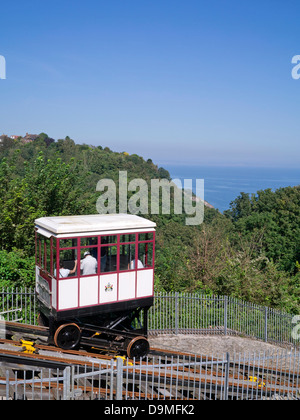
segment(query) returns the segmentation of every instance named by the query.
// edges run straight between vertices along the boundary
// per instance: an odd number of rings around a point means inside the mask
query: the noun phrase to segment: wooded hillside
[[[260,191],[253,196],[243,193],[232,202],[229,210],[222,214],[212,209],[205,208],[204,223],[198,226],[185,226],[184,215],[171,213],[170,215],[142,215],[157,222],[156,265],[155,283],[158,290],[175,291],[194,291],[229,295],[299,314],[300,300],[300,186],[280,189],[274,192],[270,190]],[[84,144],[77,144],[69,137],[55,141],[42,132],[33,142],[24,143],[20,140],[5,139],[0,146],[0,286],[34,286],[34,238],[33,223],[36,218],[44,216],[74,214],[96,214],[96,202],[99,195],[95,187],[101,178],[111,178],[117,183],[120,170],[128,172],[128,182],[135,178],[142,178],[150,184],[150,179],[171,178],[165,169],[157,167],[150,159],[146,161],[138,155],[112,151],[107,147],[95,147]]]

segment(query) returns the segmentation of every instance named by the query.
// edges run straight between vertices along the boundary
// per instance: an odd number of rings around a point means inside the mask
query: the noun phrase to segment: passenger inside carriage
[[[97,268],[98,262],[97,264],[97,259],[91,255],[89,251],[85,251],[87,252],[84,252],[84,257],[80,262],[80,269],[82,273],[82,275],[89,275],[96,274],[97,272]]]
[[[136,260],[135,257],[130,263],[128,266],[128,270],[129,269],[144,268],[144,266],[141,260],[140,259]]]
[[[63,262],[63,267],[60,267],[59,278],[93,275],[105,273],[114,273],[120,271],[126,271],[153,267],[154,245],[153,236],[148,236],[152,233],[142,233],[142,234],[106,235],[99,237],[94,236],[90,237],[72,238],[64,238],[60,239],[57,249],[53,248],[54,252],[50,256],[50,247],[41,245],[38,250],[38,258],[43,262],[44,260],[50,274],[53,266],[54,275],[56,276],[55,268],[57,257],[56,251],[59,255],[59,261]],[[77,263],[76,269],[74,263],[75,259]]]
[[[59,277],[61,278],[65,278],[69,276],[70,275],[75,273],[77,268],[77,260],[75,260],[74,267],[72,270],[65,268],[64,261],[60,261],[59,266],[60,266],[59,271]],[[54,271],[54,275],[56,278],[56,268]]]

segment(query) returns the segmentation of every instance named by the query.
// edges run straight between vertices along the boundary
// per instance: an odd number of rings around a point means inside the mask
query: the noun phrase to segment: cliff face
[[[199,202],[204,201],[204,206],[211,209],[214,209],[214,206],[209,203],[205,200],[202,200],[201,198],[194,195],[193,194],[192,201],[195,202]]]
[[[209,208],[214,209],[214,206],[209,203],[208,202],[204,200],[204,205]]]

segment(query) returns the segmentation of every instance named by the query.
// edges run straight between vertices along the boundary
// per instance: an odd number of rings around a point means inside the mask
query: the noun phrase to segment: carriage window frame
[[[137,239],[137,234],[135,233],[129,233],[123,234],[123,233],[119,235],[120,243],[121,244],[131,244],[136,243]]]
[[[99,235],[100,239],[99,246],[104,246],[117,245],[118,241],[118,235],[116,234],[110,235],[107,234],[103,235]],[[104,241],[104,238],[115,238],[115,241],[102,242]]]
[[[118,249],[119,263],[118,272],[125,272],[130,271],[130,272],[134,270],[131,266],[131,261],[126,262],[125,266],[121,269],[121,256],[124,257],[121,254],[122,247],[124,247],[128,246],[130,250],[133,245],[134,249],[134,261],[136,258],[137,240],[138,236],[136,233],[126,232],[128,233],[123,233],[118,235]]]
[[[61,238],[57,238],[59,241],[59,248],[60,250],[69,249],[77,248],[78,246],[78,237],[63,237]],[[76,240],[76,245],[68,246],[61,246],[61,242],[63,241],[67,241],[69,240]]]
[[[136,242],[120,242],[118,249],[119,259],[119,267],[118,272],[133,271],[134,269],[135,268],[131,268],[131,262],[134,260],[136,260],[136,250],[137,246]],[[129,254],[124,254],[127,255],[132,255],[135,257],[134,258],[125,262],[125,265],[122,269],[121,266],[121,257],[125,256],[122,254],[121,253],[122,247],[126,247],[123,249],[127,251],[129,250]],[[131,250],[133,247],[133,251],[131,254]]]
[[[37,232],[36,231],[35,242],[35,263],[37,267],[39,267],[42,272],[49,275],[52,275],[53,271],[53,237],[47,237]]]
[[[110,274],[114,274],[119,272],[119,244],[117,243],[113,243],[115,244],[110,244],[100,245],[99,249],[100,259],[100,264],[98,263],[99,274],[102,275]],[[103,256],[105,255],[101,256],[102,252],[103,249],[108,250],[110,249],[108,248],[116,248],[116,253],[110,256],[116,257],[116,269],[112,271],[102,271],[102,267],[101,258],[105,257]],[[105,260],[105,268],[107,264],[109,260]]]
[[[36,266],[40,267],[40,250],[39,239],[39,235],[36,231],[35,236],[35,262]]]
[[[133,241],[121,242],[120,240],[123,235],[124,237],[124,234],[122,234],[118,235],[119,243],[119,259],[120,261],[120,257],[121,245],[130,245],[134,244],[135,246],[135,261],[139,261],[139,245],[144,243],[145,244],[152,244],[152,258],[151,265],[145,265],[142,267],[131,267],[131,261],[127,271],[126,269],[122,270],[118,266],[118,272],[123,272],[130,271],[130,272],[150,269],[154,269],[155,253],[155,231],[145,231],[143,232],[137,232],[133,233],[127,232],[129,233],[125,235],[135,235],[135,240]],[[151,235],[151,239],[146,239],[140,240],[141,236],[142,235]]]
[[[45,237],[42,235],[38,233],[37,232],[36,247],[36,264],[40,269],[44,270],[44,243]]]
[[[88,236],[84,236],[78,237],[78,243],[77,264],[77,270],[79,277],[88,277],[98,275],[100,274],[99,260],[100,250],[100,235],[86,235]],[[86,250],[90,251],[92,249],[96,249],[96,253],[92,256],[96,258],[97,262],[97,268],[96,273],[83,275],[82,273],[81,275],[81,260],[85,257],[81,256],[81,255],[83,251],[83,255],[85,251]],[[82,245],[82,241],[88,239],[93,239],[97,239],[97,243],[95,244],[89,245]]]
[[[153,268],[154,266],[154,242],[152,241],[140,241],[138,245],[138,259],[142,262],[144,266],[143,269]],[[146,260],[148,260],[144,262],[140,260],[139,256],[140,252],[140,245],[142,245],[145,244],[145,252]],[[151,264],[149,264],[148,259],[151,254]],[[147,248],[146,245],[150,245],[151,247],[151,249]]]
[[[90,235],[88,236],[84,236],[79,238],[78,237],[79,241],[80,248],[87,248],[98,247],[99,245],[99,235]],[[85,238],[85,240],[90,239],[96,239],[98,243],[83,245],[82,242]]]
[[[136,271],[154,268],[155,256],[155,231],[134,232],[130,232],[108,235],[92,235],[72,237],[68,236],[57,238],[53,237],[47,238],[36,232],[36,264],[40,269],[58,280],[63,280],[67,279],[92,276],[93,275],[102,275],[116,273],[122,273],[128,271]],[[139,252],[139,245],[145,243],[152,244],[152,258],[151,265],[140,267],[131,268],[130,265],[121,269],[120,265],[120,261],[122,245],[134,245],[134,250],[135,260],[138,260]],[[76,272],[67,277],[60,277],[58,270],[61,252],[65,250],[74,250],[75,254],[77,251],[77,267]],[[95,247],[97,254],[97,269],[96,273],[83,276],[80,273],[80,268],[81,252],[85,249],[90,249]],[[113,271],[102,271],[101,262],[101,255],[103,247],[116,247],[116,255],[116,266]],[[89,245],[81,245],[82,241],[89,238],[97,238],[97,244]],[[74,240],[75,246],[64,246],[68,240]],[[147,238],[148,233],[152,239],[139,240],[141,238]],[[48,245],[51,249],[49,254]],[[76,258],[73,259],[75,264]],[[54,276],[55,269],[57,271]],[[50,261],[47,260],[50,256]],[[110,238],[107,240],[104,238]]]
[[[137,270],[152,269],[154,269],[155,253],[155,235],[153,235],[153,239],[152,240],[148,240],[138,241],[137,255],[137,259],[139,259],[139,245],[142,244],[151,244],[152,246],[152,254],[151,265],[147,264],[147,265],[143,263],[145,267],[141,268],[137,268]]]
[[[155,232],[149,231],[151,232],[143,232],[138,234],[138,242],[154,242],[154,236]],[[150,237],[146,237],[145,239],[140,238],[144,235],[150,235]]]
[[[52,275],[53,271],[53,246],[52,248],[53,237],[51,236],[50,238],[46,238],[46,242],[45,240],[46,245],[45,256],[46,272],[50,275]]]
[[[73,237],[65,236],[67,237],[56,238],[56,263],[55,261],[56,268],[53,267],[53,277],[57,279],[58,281],[63,280],[75,278],[78,278],[78,253],[79,249],[78,242],[79,237]],[[60,256],[61,251],[66,251],[69,250],[77,250],[77,267],[75,273],[69,276],[65,277],[61,277],[59,272]],[[67,240],[76,240],[76,246],[67,247],[61,246],[60,247],[61,241],[65,241]],[[54,275],[54,273],[56,269],[56,273]],[[75,263],[75,259],[74,259],[74,265]]]

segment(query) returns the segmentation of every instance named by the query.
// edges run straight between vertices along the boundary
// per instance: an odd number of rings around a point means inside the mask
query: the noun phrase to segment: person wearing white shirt
[[[139,268],[144,268],[144,266],[142,262],[138,259],[139,260],[133,259],[130,263],[130,267],[128,268],[132,269]],[[137,262],[137,268],[136,265],[136,260]]]
[[[75,262],[73,270],[70,270],[66,268],[64,268],[63,263],[63,261],[60,261],[59,276],[61,278],[65,278],[69,276],[70,274],[74,274],[76,272],[77,266],[77,260],[75,260]],[[56,268],[54,271],[54,277],[56,277]]]
[[[87,275],[96,274],[97,270],[97,262],[96,258],[93,257],[89,254],[91,253],[87,251],[84,253],[84,257],[80,262],[80,268],[82,271],[82,275]]]

